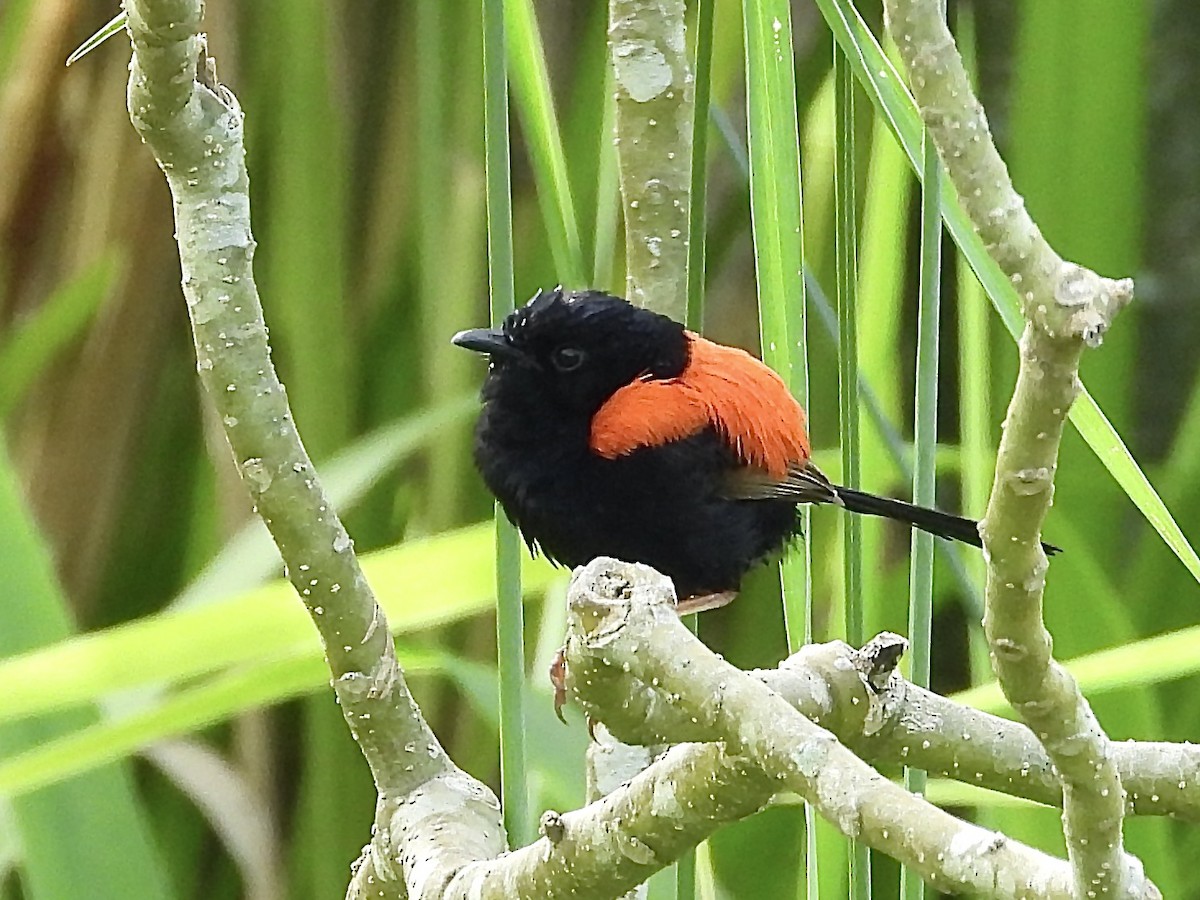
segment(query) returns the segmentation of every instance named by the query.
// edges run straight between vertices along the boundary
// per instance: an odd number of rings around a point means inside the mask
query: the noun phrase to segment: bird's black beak
[[[459,332],[452,339],[453,345],[477,352],[487,354],[493,357],[517,359],[523,358],[524,354],[510,343],[506,335],[498,329],[472,329]]]

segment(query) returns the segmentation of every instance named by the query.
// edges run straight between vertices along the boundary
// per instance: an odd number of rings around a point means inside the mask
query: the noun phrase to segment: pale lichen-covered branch
[[[612,896],[630,888],[724,824],[758,811],[781,789],[798,789],[797,782],[768,771],[747,745],[774,743],[784,756],[796,745],[787,732],[797,720],[780,712],[790,708],[801,721],[816,720],[862,751],[879,750],[881,762],[909,758],[931,768],[977,765],[972,744],[997,731],[983,758],[1000,745],[1001,768],[987,777],[993,786],[1053,802],[1055,787],[1044,754],[1024,727],[959,706],[906,683],[894,670],[904,640],[884,633],[857,652],[841,643],[807,646],[776,670],[743,674],[712,654],[687,631],[673,611],[670,582],[648,568],[601,559],[578,571],[571,587],[567,657],[570,688],[588,712],[611,724],[625,741],[642,743],[723,737],[722,743],[680,743],[653,764],[601,799],[574,813],[545,812],[541,840],[494,860],[486,857],[487,842],[456,855],[432,851],[436,833],[448,825],[446,804],[458,795],[441,787],[389,804],[380,819],[393,842],[428,864],[410,869],[409,896],[463,898]],[[886,852],[924,860],[922,870],[936,885],[969,889],[1000,897],[1071,897],[1071,870],[1066,863],[953,818],[885,780],[841,746],[823,757],[816,780],[826,783],[825,812],[838,811],[835,821],[883,843]],[[939,745],[932,739],[938,731],[961,730],[957,754],[950,735]],[[1029,777],[1020,771],[1020,753],[1031,753]],[[751,736],[743,745],[729,733],[735,726]],[[829,746],[834,737],[809,723]]]
[[[499,807],[487,788],[462,774],[446,755],[414,703],[397,662],[388,625],[362,573],[351,540],[326,495],[295,428],[284,389],[271,361],[266,328],[254,278],[248,178],[243,141],[243,114],[234,96],[219,83],[200,28],[202,0],[127,0],[127,27],[134,49],[127,97],[131,119],[167,178],[173,201],[185,298],[192,325],[199,374],[224,427],[228,443],[246,485],[283,558],[289,578],[307,608],[323,642],[337,698],[383,797],[407,796],[425,785],[451,785],[459,792],[454,802],[465,831],[457,839],[498,833]],[[488,847],[491,856],[504,850],[501,841]],[[380,858],[370,856],[365,868],[371,869]]]
[[[888,27],[907,67],[913,94],[968,216],[1019,297],[1027,322],[1020,344],[1020,369],[999,449],[992,496],[980,529],[988,564],[985,627],[994,666],[1006,697],[1041,741],[1063,780],[1064,829],[1080,895],[1114,894],[1124,896],[1146,884],[1139,864],[1123,852],[1124,792],[1108,740],[1070,674],[1052,659],[1050,637],[1043,624],[1042,600],[1048,564],[1039,540],[1041,525],[1051,502],[1059,445],[1068,410],[1079,389],[1078,366],[1084,346],[1098,346],[1116,313],[1132,299],[1132,281],[1109,279],[1062,259],[1048,244],[1026,210],[993,143],[983,110],[974,94],[937,0],[886,0]]]
[[[888,669],[886,681],[869,688],[866,673],[869,664],[902,639],[884,634],[857,650],[839,641],[804,646],[775,669],[758,670],[751,673],[807,717],[827,728],[864,760],[879,765],[907,764],[959,781],[1043,804],[1062,805],[1062,787],[1053,766],[1036,736],[1022,724],[974,709],[913,684]],[[628,743],[654,746],[666,743],[711,740],[711,732],[668,699],[662,690],[628,673],[615,671],[587,656],[575,662],[574,682],[588,685],[582,696],[586,712]],[[1127,792],[1127,812],[1140,815],[1163,815],[1200,823],[1200,745],[1128,741],[1112,745],[1111,750]]]
[[[613,140],[616,146],[625,233],[626,295],[630,301],[681,322],[686,318],[694,105],[694,90],[685,37],[685,5],[683,0],[609,0],[608,44],[613,86]],[[588,800],[596,799],[649,763],[664,748],[624,746],[602,728],[587,752]],[[644,900],[648,889],[643,885],[628,893],[623,900]]]
[[[600,558],[577,572],[569,596],[570,633],[566,650],[570,688],[588,704],[595,702],[591,691],[597,687],[600,709],[611,706],[611,680],[632,676],[662,694],[660,709],[677,708],[677,720],[689,721],[724,743],[726,752],[747,758],[779,788],[794,790],[846,835],[854,837],[908,865],[942,890],[963,890],[1000,898],[1074,897],[1070,866],[1003,836],[957,819],[885,778],[765,684],[714,655],[682,625],[674,609],[670,581],[647,567]],[[874,679],[889,679],[892,662],[875,668]],[[1154,893],[1134,889],[1129,897],[1153,897]]]
[[[687,252],[692,151],[693,83],[686,53],[683,0],[609,0],[609,47],[613,66],[616,109],[616,137],[626,231],[627,297],[633,302],[682,322],[686,311]]]

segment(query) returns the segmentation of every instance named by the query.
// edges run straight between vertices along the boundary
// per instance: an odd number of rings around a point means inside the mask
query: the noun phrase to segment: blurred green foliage
[[[61,61],[113,12],[111,3],[13,0],[0,7],[0,403],[4,424],[0,482],[14,486],[0,517],[0,656],[50,648],[0,665],[0,786],[84,771],[0,806],[0,899],[87,897],[325,898],[341,895],[375,801],[365,768],[323,683],[306,623],[278,585],[252,592],[279,568],[271,550],[245,531],[251,510],[196,382],[165,184],[129,126],[123,102],[128,48],[119,36],[68,70]],[[452,331],[487,320],[479,0],[401,4],[207,0],[208,44],[246,111],[260,284],[278,362],[303,433],[319,464],[338,465],[341,502],[360,551],[379,551],[376,586],[389,603],[424,711],[458,763],[494,785],[499,777],[490,526],[491,504],[469,465],[469,429],[461,398],[479,385],[482,367],[447,344]],[[1178,34],[1200,34],[1200,8],[1181,0],[1136,5],[1045,1],[978,5],[977,54],[983,98],[1016,182],[1048,236],[1063,252],[1108,275],[1139,275],[1143,296],[1084,365],[1084,380],[1188,535],[1200,518],[1194,447],[1200,404],[1194,354],[1160,350],[1200,324],[1186,249],[1200,242],[1196,195],[1162,188],[1160,173],[1200,142],[1200,113],[1170,86],[1200,83],[1200,61]],[[1138,640],[1200,623],[1200,588],[1085,443],[1072,433],[1065,442],[1047,536],[1067,549],[1050,570],[1046,614],[1062,659],[1122,645],[1121,656],[1086,670],[1100,719],[1115,738],[1188,740],[1200,733],[1195,635],[1183,634],[1166,647]],[[606,105],[604,4],[566,4],[513,2],[513,230],[518,298],[592,269],[592,287],[622,288],[621,236]],[[859,336],[863,377],[900,435],[912,435],[918,217],[912,175],[869,97],[858,108]],[[717,0],[713,43],[705,330],[717,340],[758,347],[755,262],[746,174],[745,65],[739,2]],[[1013,343],[969,275],[954,279],[947,242],[941,329],[939,495],[943,505],[978,504],[1016,367]],[[830,11],[846,4],[825,0],[792,6],[804,189],[805,266],[823,287],[835,284]],[[578,806],[585,730],[551,721],[545,668],[562,632],[561,577],[542,565],[526,569],[531,808]],[[803,893],[802,811],[786,805],[726,831],[699,856],[698,880],[707,897],[792,897]],[[777,576],[762,572],[734,605],[704,617],[703,638],[739,665],[774,665],[786,647]],[[975,608],[938,546],[932,664],[934,688],[951,692],[981,680],[970,647]],[[870,520],[862,527],[867,628],[904,630],[908,535]],[[813,320],[807,325],[810,410],[818,462],[838,472],[838,342]],[[1130,821],[1130,842],[1168,897],[1200,894],[1200,876],[1181,866],[1198,835],[1179,823]],[[810,534],[817,634],[835,634],[843,616],[841,534],[836,511],[815,511]],[[948,791],[946,802],[1022,839],[1060,850],[1057,813]],[[864,413],[861,475],[866,489],[904,494],[909,482]],[[184,739],[228,771],[199,804],[165,761]],[[895,867],[875,865],[876,897],[895,896]],[[839,872],[825,869],[822,896],[846,896]],[[65,820],[72,803],[112,814]],[[878,36],[878,3],[857,4]],[[242,830],[228,824],[247,805],[254,813]]]

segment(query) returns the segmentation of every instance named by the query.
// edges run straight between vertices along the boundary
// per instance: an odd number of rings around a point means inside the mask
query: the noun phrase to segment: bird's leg
[[[738,595],[738,591],[723,591],[713,593],[692,595],[677,601],[676,606],[676,613],[681,616],[698,613],[722,607],[733,601]]]

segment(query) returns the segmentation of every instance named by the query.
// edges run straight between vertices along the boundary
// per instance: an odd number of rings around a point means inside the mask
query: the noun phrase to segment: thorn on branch
[[[544,837],[551,843],[556,845],[562,842],[566,833],[566,825],[563,816],[555,810],[546,810],[542,815],[539,822],[539,834]]]
[[[892,632],[881,632],[864,645],[856,655],[858,667],[866,682],[876,693],[881,693],[886,687],[888,681],[892,676],[901,657],[908,647],[908,642],[904,637]]]
[[[196,81],[220,96],[224,90],[218,78],[215,58],[208,53],[207,34],[202,32],[197,35],[199,43],[199,51],[196,64]]]
[[[1054,298],[1057,305],[1069,311],[1068,334],[1079,337],[1091,348],[1099,347],[1108,328],[1118,312],[1133,299],[1134,289],[1132,280],[1128,278],[1114,279],[1105,278],[1088,269],[1071,262],[1064,262],[1054,290]]]

